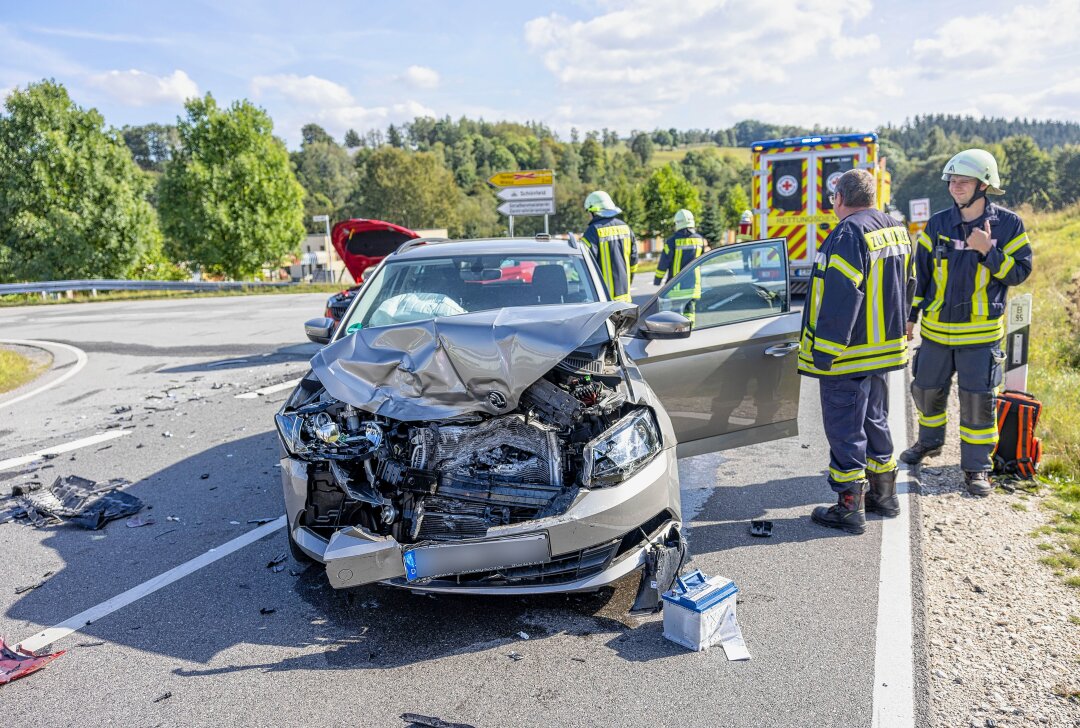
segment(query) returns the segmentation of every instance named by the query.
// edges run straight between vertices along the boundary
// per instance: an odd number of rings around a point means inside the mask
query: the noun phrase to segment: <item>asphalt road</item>
[[[634,619],[626,613],[637,585],[634,577],[593,595],[523,598],[431,597],[372,585],[341,593],[330,589],[320,568],[305,570],[291,560],[280,573],[267,566],[287,549],[280,529],[57,641],[51,648],[68,650],[44,671],[0,688],[6,713],[36,723],[94,725],[190,725],[226,721],[235,725],[349,724],[402,727],[401,713],[414,712],[474,726],[863,726],[871,723],[882,521],[872,516],[866,535],[854,538],[810,523],[809,509],[832,498],[824,481],[827,457],[814,383],[804,381],[798,438],[681,461],[683,500],[694,567],[733,578],[740,589],[739,620],[753,660],[729,663],[720,648],[693,654],[663,639],[661,617]],[[258,527],[251,522],[283,513],[272,416],[289,390],[244,400],[235,395],[300,376],[316,346],[303,342],[302,321],[320,314],[324,295],[277,296],[0,308],[2,337],[66,343],[87,353],[86,366],[53,388],[7,407],[0,398],[0,461],[100,433],[128,431],[114,439],[0,473],[0,497],[17,484],[75,474],[98,481],[125,478],[155,524],[131,529],[119,520],[94,533],[68,526],[36,529],[22,523],[0,524],[4,578],[0,582],[0,634],[11,644],[131,589]],[[747,522],[758,517],[775,522],[772,539],[751,539]]]

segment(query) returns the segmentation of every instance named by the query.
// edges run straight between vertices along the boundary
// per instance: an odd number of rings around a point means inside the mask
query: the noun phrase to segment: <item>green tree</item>
[[[334,138],[319,125],[314,123],[310,123],[303,126],[301,130],[302,144],[311,144],[319,142],[328,143],[334,143]]]
[[[653,141],[648,134],[642,133],[638,133],[633,138],[630,145],[633,152],[640,160],[642,165],[647,165],[653,155],[655,147]]]
[[[314,223],[311,216],[326,214],[336,218],[355,185],[357,173],[352,159],[347,151],[332,140],[319,139],[303,143],[300,151],[291,155],[297,178],[305,190],[304,205],[305,225],[310,232],[319,232],[325,229],[323,223]]]
[[[1007,171],[1002,180],[1008,204],[1015,206],[1026,203],[1038,208],[1044,208],[1050,206],[1055,189],[1055,168],[1050,156],[1039,149],[1031,137],[1018,135],[1003,140],[1001,144],[1007,165]]]
[[[354,149],[360,147],[362,143],[362,141],[359,135],[354,129],[350,128],[346,132],[344,136],[344,146],[348,149]]]
[[[178,120],[180,146],[162,178],[160,190],[160,211],[166,238],[166,250],[174,260],[190,261],[212,272],[236,278],[250,276],[266,264],[276,265],[285,254],[297,249],[304,235],[303,189],[294,176],[284,144],[272,135],[272,122],[268,114],[245,100],[233,103],[228,109],[221,109],[209,93],[203,98],[185,102],[186,116]],[[326,142],[319,134],[304,134],[305,142]]]
[[[172,151],[177,145],[178,138],[175,126],[156,124],[148,124],[137,126],[124,126],[121,130],[122,137],[129,149],[135,162],[142,170],[160,173],[171,157]]]
[[[595,137],[588,137],[580,148],[581,164],[580,172],[582,180],[588,183],[598,183],[604,177],[606,169],[606,156],[603,148]]]
[[[713,245],[717,245],[722,242],[725,226],[722,214],[711,192],[706,192],[703,197],[703,210],[698,226],[698,231]]]
[[[385,145],[373,152],[367,159],[357,187],[350,202],[350,208],[357,216],[381,219],[412,228],[446,228],[456,235],[461,232],[461,219],[458,212],[460,191],[455,184],[453,175],[433,152],[412,152]]]
[[[145,198],[148,191],[147,179],[134,162],[118,132],[105,129],[101,115],[95,110],[84,110],[74,105],[63,86],[50,79],[10,93],[5,102],[6,115],[0,115],[0,281],[120,278],[136,274],[146,261],[160,257],[161,236],[154,211]]]
[[[1060,206],[1067,206],[1080,199],[1080,146],[1068,145],[1058,150],[1054,160],[1057,183],[1056,189],[1057,193],[1055,202]]]
[[[654,171],[645,183],[642,193],[644,208],[644,222],[647,234],[658,235],[669,235],[673,230],[673,219],[675,212],[685,207],[698,216],[702,210],[697,189],[671,165],[665,165]]]
[[[721,223],[725,230],[736,228],[743,213],[751,207],[745,189],[740,185],[733,185],[725,190],[721,200]]]

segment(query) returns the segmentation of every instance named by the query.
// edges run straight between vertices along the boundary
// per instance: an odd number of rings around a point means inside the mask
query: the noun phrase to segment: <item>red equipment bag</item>
[[[998,442],[993,455],[994,473],[1000,475],[1012,475],[1027,479],[1033,477],[1041,461],[1042,449],[1041,441],[1034,434],[1043,405],[1029,393],[1007,390],[996,396],[997,415]]]

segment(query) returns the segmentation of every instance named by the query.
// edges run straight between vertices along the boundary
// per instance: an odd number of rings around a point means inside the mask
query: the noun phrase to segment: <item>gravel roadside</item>
[[[1069,619],[1080,619],[1080,590],[1068,587],[1038,560],[1043,554],[1031,532],[1051,519],[1036,495],[998,491],[983,500],[965,494],[959,462],[959,409],[954,387],[949,406],[946,445],[941,455],[927,460],[920,470],[921,540],[929,663],[930,726],[1049,726],[1080,727],[1080,626]]]

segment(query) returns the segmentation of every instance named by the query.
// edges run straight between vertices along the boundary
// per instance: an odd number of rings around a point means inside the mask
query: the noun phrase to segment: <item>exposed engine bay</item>
[[[312,372],[305,378],[276,418],[282,444],[291,456],[307,463],[309,490],[300,524],[326,538],[338,529],[354,525],[405,544],[484,538],[490,528],[560,514],[572,504],[580,489],[614,484],[652,458],[661,448],[653,411],[632,402],[617,344],[605,335],[587,342],[522,391],[515,408],[499,415],[476,412],[433,421],[401,421],[366,411],[331,396]]]

